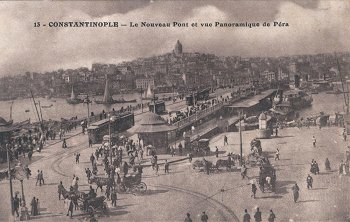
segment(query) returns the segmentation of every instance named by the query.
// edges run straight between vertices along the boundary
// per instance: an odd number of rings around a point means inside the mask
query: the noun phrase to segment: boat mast
[[[348,87],[346,81],[345,83],[345,87],[344,86],[344,80],[341,73],[340,66],[338,59],[336,54],[335,54],[338,70],[341,82],[343,93],[345,105],[345,113],[348,114],[349,112],[349,98],[348,91],[349,93]],[[345,88],[346,87],[346,90]]]
[[[38,110],[36,104],[32,91],[30,89],[30,91],[34,104],[38,118],[39,122],[42,123]]]
[[[12,120],[12,108],[14,101],[11,102],[10,111],[10,118],[8,119]]]

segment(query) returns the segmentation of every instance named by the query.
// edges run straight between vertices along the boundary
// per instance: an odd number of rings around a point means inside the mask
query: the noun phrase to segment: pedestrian
[[[294,202],[296,203],[299,197],[299,188],[296,182],[295,185],[292,187],[293,193]]]
[[[328,158],[326,158],[325,165],[325,169],[327,170],[331,170],[330,162]]]
[[[143,154],[144,152],[142,148],[140,150],[140,157],[142,161],[143,159]]]
[[[347,139],[347,133],[345,128],[344,127],[343,134],[343,140],[346,141]]]
[[[92,147],[92,142],[91,138],[89,138],[88,143],[89,143],[89,147]]]
[[[80,153],[77,153],[75,157],[76,163],[76,164],[79,163],[80,155]]]
[[[40,174],[40,181],[42,181],[43,186],[45,184],[44,181],[43,172],[41,169]],[[41,182],[40,183],[41,185]]]
[[[112,206],[116,207],[117,195],[117,193],[115,189],[113,189],[111,196]]]
[[[193,157],[193,155],[191,151],[188,155],[189,161],[191,164]]]
[[[95,159],[95,158],[93,154],[93,152],[90,157],[90,161],[93,167]]]
[[[190,217],[190,213],[188,213],[187,212],[186,217],[184,221],[185,222],[192,222],[192,219]]]
[[[255,184],[256,183],[252,183],[251,190],[252,188],[252,193],[251,198],[252,196],[255,200],[256,197],[256,194],[257,188]]]
[[[128,173],[128,169],[129,167],[126,161],[125,161],[123,165],[123,170],[124,176],[125,178]]]
[[[13,203],[14,211],[16,214],[18,218],[19,216],[19,212],[18,211],[20,204],[20,200],[17,196],[17,193],[13,199]]]
[[[62,144],[62,148],[67,148],[67,146],[66,139],[64,137]]]
[[[30,160],[31,162],[32,154],[33,156],[33,151],[31,149],[28,153],[29,162]]]
[[[169,164],[167,160],[165,160],[165,166],[164,164],[165,169],[165,173],[169,173]]]
[[[275,133],[275,137],[278,137],[278,126],[276,126]]]
[[[159,167],[159,166],[156,162],[155,167],[155,172],[156,170],[155,174],[158,175]]]
[[[107,186],[105,194],[106,194],[107,201],[108,200],[110,200],[110,186]]]
[[[270,216],[269,214],[268,222],[274,222],[274,221],[276,217],[272,209],[270,209]]]
[[[254,215],[255,222],[261,222],[262,220],[262,216],[260,211],[258,207],[257,210],[255,214]]]
[[[215,152],[216,158],[218,158],[219,152],[217,145],[216,148]]]
[[[40,175],[41,177],[40,170],[37,171],[37,175],[36,180],[37,178],[36,183],[36,187],[38,183],[39,182],[40,187],[41,185],[41,180]]]
[[[280,160],[279,156],[280,156],[278,147],[276,150],[275,157],[275,162],[277,159]]]
[[[179,151],[179,155],[182,156],[183,147],[181,143],[179,143],[178,147]]]
[[[70,218],[72,218],[74,205],[72,200],[68,199],[68,210],[67,215],[68,217],[70,213]]]
[[[210,166],[208,161],[203,158],[205,170],[206,170],[207,175],[209,175],[210,171]]]
[[[310,188],[312,189],[313,178],[308,174],[306,181],[307,183],[307,189],[311,189]]]
[[[226,135],[224,137],[224,147],[227,143],[228,146],[228,139]]]
[[[208,220],[208,214],[207,216],[206,212],[202,212],[201,221],[203,222],[207,222]]]
[[[313,147],[316,147],[316,139],[314,135],[313,138]]]
[[[247,209],[245,209],[245,213],[243,217],[243,222],[250,222],[251,218],[249,213],[248,213]]]
[[[62,183],[62,181],[60,181],[60,184],[58,186],[58,196],[60,201],[61,195],[63,196],[64,187]]]
[[[31,214],[32,216],[36,216],[37,214],[37,202],[35,197],[34,196],[31,202]]]
[[[243,180],[246,176],[247,178],[247,169],[245,165],[243,164],[241,168],[241,174]]]

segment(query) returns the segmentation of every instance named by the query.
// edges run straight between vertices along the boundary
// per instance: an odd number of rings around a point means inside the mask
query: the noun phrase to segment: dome
[[[261,113],[259,117],[259,120],[267,120],[266,114],[265,113]]]
[[[142,120],[140,124],[143,125],[162,125],[167,124],[166,121],[161,118],[162,117],[158,115],[151,112],[149,112],[144,115]]]

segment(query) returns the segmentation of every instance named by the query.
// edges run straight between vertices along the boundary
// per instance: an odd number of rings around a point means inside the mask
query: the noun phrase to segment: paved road
[[[195,219],[203,210],[207,211],[211,218],[220,221],[232,221],[235,215],[231,209],[214,199],[209,198],[206,194],[199,191],[194,187],[185,187],[181,186],[184,176],[188,175],[189,163],[185,162],[174,165],[170,175],[162,175],[158,176],[150,169],[145,169],[143,181],[148,185],[148,191],[143,196],[137,196],[130,194],[122,194],[118,195],[118,208],[111,207],[109,217],[101,217],[98,221],[107,221],[113,218],[121,220],[148,221],[159,221],[170,220],[175,221],[182,220],[185,214],[189,211]],[[34,218],[39,221],[66,221],[65,211],[63,201],[59,201],[57,197],[57,186],[59,181],[62,181],[66,188],[72,181],[73,174],[77,175],[80,179],[79,184],[79,190],[86,191],[90,188],[85,177],[84,168],[90,167],[89,158],[94,148],[87,148],[87,140],[86,135],[79,135],[67,141],[69,148],[63,151],[59,143],[46,149],[40,154],[36,154],[40,160],[33,163],[29,166],[34,174],[39,169],[44,171],[45,185],[41,186],[35,186],[35,178],[24,181],[26,200],[28,201],[34,196],[39,198],[42,214]],[[6,201],[0,202],[0,221],[7,220],[9,209],[9,202],[8,183],[4,181],[0,183],[1,199]],[[75,164],[74,153],[81,152],[80,164]],[[76,214],[75,219],[83,221],[84,217],[79,210]],[[19,181],[14,181],[14,191],[20,191]],[[180,183],[173,183],[173,179],[177,180]],[[102,174],[102,166],[98,166]]]

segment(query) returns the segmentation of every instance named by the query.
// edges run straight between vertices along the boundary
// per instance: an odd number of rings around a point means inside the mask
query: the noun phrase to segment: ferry
[[[287,119],[294,119],[298,115],[296,111],[308,107],[312,105],[313,100],[312,96],[308,94],[302,90],[298,89],[292,89],[294,90],[281,91],[277,93],[273,103],[273,107],[270,109],[270,113],[274,116],[278,118],[278,117],[282,117]]]

